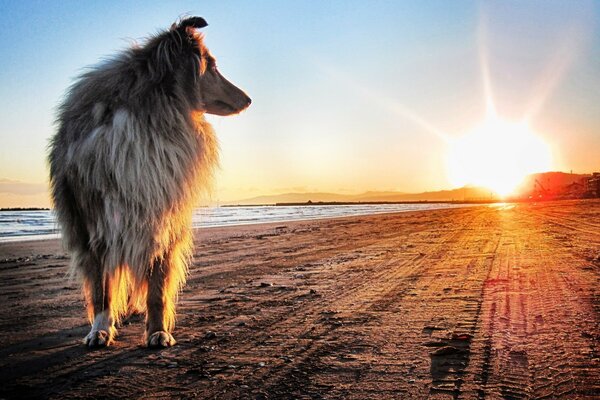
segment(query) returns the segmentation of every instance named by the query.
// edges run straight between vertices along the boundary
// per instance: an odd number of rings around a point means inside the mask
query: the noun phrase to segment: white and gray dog
[[[131,310],[146,311],[146,344],[151,347],[167,347],[176,343],[171,334],[174,327],[176,297],[185,280],[192,251],[191,216],[199,192],[209,184],[213,169],[218,164],[218,146],[211,126],[204,118],[204,113],[226,116],[240,112],[250,105],[251,100],[244,92],[226,80],[217,70],[215,59],[203,44],[203,36],[196,31],[208,25],[202,17],[190,17],[172,25],[169,29],[149,39],[144,45],[131,48],[86,72],[72,86],[59,110],[57,121],[58,131],[51,141],[49,159],[52,197],[66,248],[72,255],[72,271],[82,278],[92,329],[83,341],[88,347],[108,346],[116,335],[115,324]]]

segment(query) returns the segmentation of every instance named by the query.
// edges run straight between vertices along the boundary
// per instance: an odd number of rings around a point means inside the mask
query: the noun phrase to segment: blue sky
[[[480,54],[485,49],[497,111],[507,119],[518,119],[535,107],[537,111],[529,123],[556,150],[555,168],[587,172],[600,167],[600,118],[597,113],[600,96],[600,2],[574,1],[293,1],[47,2],[43,1],[0,2],[0,178],[41,185],[46,181],[45,148],[53,132],[54,111],[72,80],[86,67],[169,25],[181,15],[201,15],[207,19],[206,40],[224,75],[248,92],[254,101],[251,108],[237,118],[210,118],[217,131],[222,147],[222,167],[217,179],[215,198],[225,200],[262,194],[302,190],[357,192],[372,190],[423,191],[450,187],[444,166],[445,142],[404,114],[414,114],[450,137],[462,135],[484,118],[485,107]],[[390,104],[400,105],[405,113],[391,112]]]

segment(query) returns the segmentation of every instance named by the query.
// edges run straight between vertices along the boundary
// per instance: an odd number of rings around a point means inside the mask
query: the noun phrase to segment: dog
[[[213,129],[204,117],[205,113],[225,116],[239,113],[250,105],[251,99],[219,73],[215,59],[205,46],[198,29],[208,26],[202,17],[189,17],[176,22],[168,29],[92,68],[80,76],[70,88],[58,110],[57,130],[49,144],[49,157],[51,196],[66,250],[71,254],[71,272],[81,278],[91,329],[83,343],[90,347],[109,346],[116,336],[115,325],[131,311],[146,311],[145,340],[148,347],[168,347],[177,343],[172,335],[175,321],[175,305],[178,293],[185,281],[192,252],[191,216],[199,194],[210,186],[213,169],[218,165],[218,146]]]

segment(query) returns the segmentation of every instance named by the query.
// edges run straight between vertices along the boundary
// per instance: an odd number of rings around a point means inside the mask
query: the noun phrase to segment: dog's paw
[[[113,336],[109,331],[103,330],[92,330],[84,339],[83,341],[86,346],[92,348],[96,348],[109,346],[112,342]]]
[[[150,348],[164,348],[172,346],[176,344],[176,341],[170,333],[163,331],[157,331],[148,336],[147,337],[147,346]]]

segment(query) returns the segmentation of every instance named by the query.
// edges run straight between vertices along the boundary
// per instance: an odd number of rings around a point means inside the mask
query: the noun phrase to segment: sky
[[[552,149],[552,169],[585,173],[600,169],[600,2],[588,1],[283,1],[144,1],[62,2],[0,0],[0,206],[48,206],[46,149],[55,129],[55,111],[71,82],[88,67],[161,30],[183,15],[202,15],[210,25],[202,31],[223,75],[245,90],[253,100],[251,107],[236,117],[209,117],[221,142],[221,166],[216,176],[212,201],[221,202],[268,194],[309,191],[348,193],[391,190],[413,192],[453,188],[447,166],[448,142],[476,128],[486,116],[486,98],[492,98],[497,115],[508,121],[526,120],[533,131]]]

